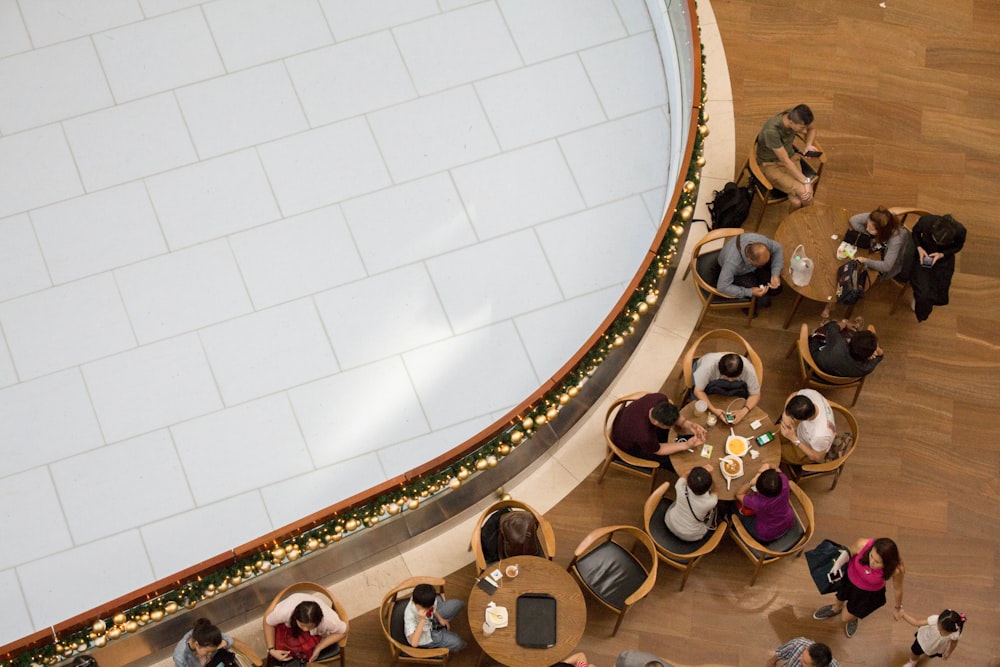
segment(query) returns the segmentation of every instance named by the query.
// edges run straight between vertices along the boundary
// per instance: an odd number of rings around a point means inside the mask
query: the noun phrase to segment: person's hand
[[[813,199],[813,192],[811,183],[809,184],[803,184],[803,189],[799,196],[802,201],[809,201]]]
[[[928,255],[928,256],[932,258],[933,265],[937,263],[936,262],[944,257],[943,253],[937,252],[936,253],[932,253]]]
[[[759,297],[764,295],[769,290],[769,286],[765,285],[754,288],[750,288],[753,295]]]
[[[714,468],[711,463],[707,463],[702,466],[702,467],[710,473],[714,470]]]
[[[771,279],[768,285],[771,289],[778,289],[781,284],[780,279],[780,275],[772,275]]]
[[[898,621],[901,620],[902,616],[902,609],[895,609],[893,614],[894,620],[894,621]]]
[[[818,151],[818,150],[815,146],[810,144],[805,147],[802,151],[803,154],[813,151]]]
[[[450,629],[450,621],[441,617],[438,614],[437,619],[439,624],[447,629]]]
[[[273,649],[267,652],[277,660],[281,662],[285,662],[289,661],[292,657],[290,651],[286,650],[277,649]]]
[[[750,410],[749,408],[744,406],[734,412],[734,418],[731,424],[738,424],[744,418],[749,414]]]
[[[703,442],[707,435],[707,430],[699,424],[693,423],[690,425],[693,436],[697,439]]]
[[[864,256],[857,256],[853,258],[863,265],[865,265],[869,260],[870,259]]]
[[[883,355],[884,353],[883,349],[881,347],[877,347],[874,353],[873,352],[873,357],[878,357]]]
[[[763,472],[769,469],[771,469],[772,465],[768,463],[764,463],[759,469],[758,475]]]
[[[788,439],[794,442],[797,438],[796,429],[783,419],[781,422],[780,432]]]
[[[322,652],[320,648],[317,646],[314,650],[314,651],[310,658],[309,663],[313,663],[317,661],[320,653]]]

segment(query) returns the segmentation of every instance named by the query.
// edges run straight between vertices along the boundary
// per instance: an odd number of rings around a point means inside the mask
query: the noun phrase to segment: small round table
[[[784,263],[781,274],[784,283],[796,292],[796,300],[782,328],[787,329],[803,298],[827,304],[835,299],[837,284],[837,269],[845,261],[837,258],[836,253],[845,233],[849,228],[849,212],[845,209],[819,204],[815,204],[792,211],[778,226],[773,240],[781,244],[784,252]],[[809,284],[802,286],[796,285],[792,280],[789,268],[795,248],[800,244],[804,246],[805,255],[814,261],[814,270]]]
[[[706,443],[713,446],[712,455],[707,459],[700,455],[701,445],[694,447],[694,453],[684,450],[669,457],[679,477],[687,474],[695,467],[709,462],[713,465],[712,474],[715,492],[720,500],[734,500],[739,487],[756,474],[765,462],[775,469],[780,464],[781,454],[777,428],[769,416],[757,405],[745,418],[731,427],[736,435],[745,436],[750,442],[750,450],[759,452],[758,458],[753,459],[749,451],[743,457],[744,475],[733,480],[727,489],[726,479],[722,476],[720,459],[726,456],[725,445],[730,432],[730,426],[720,419],[713,427],[707,427],[707,412],[703,415],[697,415],[694,400],[681,408],[680,415],[706,427],[707,431]],[[709,398],[714,406],[724,410],[734,399],[737,403],[734,408],[745,405],[744,400],[726,396],[710,395]],[[774,435],[774,440],[763,446],[758,446],[753,438],[769,431]],[[760,427],[754,430],[750,424],[756,420],[762,421]]]
[[[564,568],[544,558],[531,556],[521,556],[503,560],[487,569],[487,574],[497,568],[504,573],[508,565],[515,564],[519,565],[519,574],[514,578],[503,576],[500,587],[491,596],[474,584],[468,600],[468,617],[472,635],[483,651],[499,663],[511,667],[546,667],[572,654],[584,632],[586,624],[586,605],[583,594],[575,580]],[[556,599],[556,645],[547,649],[527,648],[516,644],[517,613],[517,597],[525,593],[548,593]],[[508,626],[496,629],[491,636],[483,636],[486,606],[491,601],[508,610]]]

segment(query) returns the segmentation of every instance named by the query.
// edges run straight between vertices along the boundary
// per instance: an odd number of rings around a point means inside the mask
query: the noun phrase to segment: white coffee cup
[[[493,634],[496,629],[496,626],[492,624],[489,620],[485,620],[483,624],[482,629],[484,636],[489,636]]]
[[[695,404],[695,410],[698,415],[703,415],[707,410],[708,406],[705,400],[697,400]]]
[[[718,420],[717,416],[713,413],[709,412],[706,417],[706,425],[710,427],[715,425]]]
[[[519,568],[517,564],[510,564],[505,569],[505,573],[507,577],[512,578],[516,577],[519,573]]]

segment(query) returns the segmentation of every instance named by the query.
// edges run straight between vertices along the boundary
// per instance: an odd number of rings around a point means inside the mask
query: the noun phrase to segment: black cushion
[[[341,650],[339,643],[336,643],[323,649],[317,658],[317,661],[321,661],[333,658],[339,654]]]
[[[576,562],[576,568],[581,578],[598,597],[614,608],[623,609],[625,605],[625,599],[639,588],[646,580],[647,574],[641,565],[631,553],[614,542],[609,541],[599,546]]]
[[[697,258],[695,269],[703,281],[716,288],[721,272],[721,266],[718,260],[721,250],[716,250],[701,255]],[[750,298],[727,297],[728,301],[749,303]],[[709,294],[702,290],[702,294],[707,298]]]
[[[696,541],[685,541],[677,537],[669,530],[664,521],[665,514],[671,503],[666,499],[661,499],[650,519],[649,531],[651,536],[656,543],[671,553],[681,555],[691,553],[699,549],[707,543],[715,532],[710,530],[703,539]],[[681,564],[687,564],[690,559],[678,558],[670,559]]]
[[[772,551],[786,552],[793,548],[805,534],[805,529],[796,515],[794,525],[780,537],[769,542],[760,542],[761,545]],[[755,549],[751,545],[747,545],[751,552],[759,559],[762,553]],[[737,513],[733,516],[739,516],[742,524],[742,516]]]
[[[617,454],[613,457],[613,461],[616,465],[645,474],[651,474],[651,467],[634,465],[622,459]],[[657,462],[651,461],[652,464]]]

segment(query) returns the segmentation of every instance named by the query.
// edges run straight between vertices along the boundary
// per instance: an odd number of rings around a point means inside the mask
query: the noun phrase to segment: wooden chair
[[[813,463],[802,465],[795,479],[800,483],[810,479],[827,475],[833,475],[833,481],[830,488],[832,492],[836,487],[847,461],[857,448],[860,440],[860,431],[857,419],[848,409],[837,403],[828,401],[836,416],[840,414],[847,431],[852,435],[852,442],[843,454],[834,459],[820,463]],[[838,424],[837,432],[842,433],[845,429]]]
[[[718,329],[707,332],[697,339],[687,350],[682,358],[682,366],[680,374],[681,387],[678,394],[677,405],[684,405],[692,394],[694,388],[693,373],[694,360],[706,352],[717,351],[735,352],[749,359],[754,368],[758,381],[762,386],[764,371],[762,361],[758,354],[742,336],[735,332],[727,329]],[[705,350],[699,354],[700,347],[714,341],[723,341],[728,344],[721,349]]]
[[[801,388],[813,388],[819,390],[856,388],[851,406],[855,405],[862,390],[867,376],[855,377],[844,377],[829,374],[820,369],[811,354],[809,346],[809,338],[810,332],[807,323],[802,323],[800,330],[800,335],[787,354],[787,359],[793,351],[797,351],[799,361]],[[877,332],[874,326],[870,325],[866,328],[873,333]]]
[[[705,538],[696,542],[689,542],[681,540],[671,533],[664,521],[665,514],[672,501],[664,497],[671,483],[665,482],[648,497],[644,505],[644,528],[647,535],[653,540],[659,560],[671,567],[683,572],[679,590],[683,591],[690,573],[703,557],[714,550],[721,542],[727,528],[727,521],[720,521],[716,529],[708,533]]]
[[[480,516],[473,530],[469,549],[473,551],[478,572],[482,574],[492,563],[488,563],[482,547],[482,527],[493,513],[501,510],[520,511],[530,512],[538,522],[538,531],[536,535],[536,539],[540,550],[548,560],[553,560],[555,555],[555,538],[553,529],[550,522],[534,509],[525,503],[513,499],[498,501],[486,509]]]
[[[305,593],[325,597],[329,605],[348,626],[349,634],[349,623],[347,611],[328,589],[314,582],[298,582],[287,587],[281,591],[274,597],[264,613],[261,620],[266,635],[266,618],[272,613],[279,602],[294,593]],[[337,643],[326,648],[315,662],[319,664],[330,664],[339,663],[342,667],[347,664],[345,656],[348,636],[346,636]]]
[[[617,612],[618,616],[611,636],[615,636],[625,615],[632,606],[651,591],[655,583],[658,559],[655,545],[650,537],[640,529],[632,526],[618,525],[596,529],[586,536],[577,548],[567,570],[604,606]]]
[[[794,482],[790,481],[790,498],[796,519],[795,525],[780,538],[766,544],[761,543],[752,536],[739,519],[739,514],[733,515],[730,527],[729,534],[740,548],[754,564],[755,568],[749,586],[753,586],[762,567],[793,555],[800,555],[813,535],[815,528],[813,504],[803,490]]]
[[[699,329],[705,315],[709,309],[728,309],[739,308],[748,309],[747,318],[747,327],[751,326],[756,306],[756,297],[746,298],[735,298],[724,294],[717,289],[714,284],[717,280],[718,272],[718,254],[721,250],[706,250],[705,246],[713,241],[729,239],[743,233],[742,229],[727,228],[710,231],[696,243],[693,249],[688,269],[684,277],[693,273],[693,282],[699,297],[704,304],[694,329]]]
[[[775,188],[764,174],[757,157],[757,149],[758,143],[756,138],[752,145],[747,159],[737,179],[738,184],[750,183],[755,199],[761,202],[754,229],[759,230],[763,218],[768,206],[783,203],[788,200],[787,194]],[[801,162],[805,165],[802,169],[806,172],[814,172],[812,187],[815,195],[827,159],[825,153],[818,158],[819,164],[815,166],[803,157]],[[816,148],[821,149],[817,143]]]
[[[388,592],[381,602],[379,615],[382,632],[389,644],[393,662],[446,665],[450,656],[449,648],[418,648],[410,646],[405,635],[404,622],[404,612],[414,588],[419,584],[425,583],[433,586],[439,595],[443,595],[445,579],[429,577],[413,577],[405,580]]]
[[[890,212],[900,218],[903,226],[907,229],[911,231],[916,222],[923,216],[931,214],[925,210],[907,207],[890,207]],[[896,296],[893,300],[889,313],[890,315],[894,314],[897,309],[909,287],[909,281],[900,279],[898,275],[890,280],[899,288]]]
[[[655,483],[656,473],[660,466],[659,462],[640,458],[632,455],[619,448],[613,441],[611,436],[614,420],[619,410],[627,404],[644,396],[646,392],[636,392],[619,398],[612,402],[607,410],[604,423],[604,432],[606,447],[606,456],[599,475],[598,484],[601,484],[609,467],[613,466],[628,473],[642,477],[649,478],[651,491]]]
[[[250,646],[250,645],[234,636],[233,641],[232,652],[236,655],[238,662],[244,667],[251,665],[258,667],[262,666],[262,660]]]

